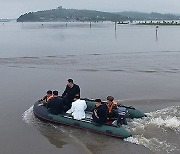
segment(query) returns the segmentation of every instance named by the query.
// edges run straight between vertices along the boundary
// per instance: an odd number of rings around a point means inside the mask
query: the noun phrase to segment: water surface
[[[180,87],[180,46],[179,42],[180,38],[180,27],[176,26],[160,26],[158,30],[158,36],[156,39],[155,30],[155,26],[117,25],[117,30],[114,29],[114,23],[93,23],[91,30],[88,23],[68,23],[66,28],[66,23],[16,23],[10,22],[0,26],[0,44],[1,48],[0,55],[0,87],[1,99],[0,118],[1,128],[0,153],[27,153],[96,153],[98,154],[111,152],[116,153],[124,152],[129,153],[157,153],[171,153],[175,154],[179,153],[179,146],[180,136],[179,132],[180,122],[180,114],[179,105],[180,99],[179,95]],[[146,112],[148,117],[143,119],[129,120],[127,129],[133,133],[133,136],[125,141],[68,127],[53,125],[42,122],[35,118],[32,112],[32,106],[37,99],[44,95],[48,89],[58,90],[62,93],[68,78],[73,78],[76,83],[80,85],[82,97],[105,99],[109,95],[114,96],[116,100],[126,105],[131,105]]]

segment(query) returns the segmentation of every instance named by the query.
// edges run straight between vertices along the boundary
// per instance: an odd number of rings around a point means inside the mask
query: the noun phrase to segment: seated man
[[[101,125],[107,121],[107,117],[108,111],[107,103],[102,104],[100,99],[96,99],[95,102],[96,102],[96,106],[93,110],[93,112],[92,117],[94,122]]]
[[[39,101],[45,101],[42,103],[38,104],[38,106],[46,106],[48,101],[52,98],[53,98],[53,95],[51,90],[48,90],[46,95],[42,98],[37,101],[41,102]]]
[[[61,98],[59,97],[58,96],[58,91],[53,91],[53,98],[48,101],[47,105],[48,111],[52,114],[56,114],[54,115],[61,114],[63,111],[63,102]]]
[[[111,119],[115,117],[114,110],[116,107],[117,103],[115,102],[114,101],[114,97],[110,96],[108,96],[107,99],[107,104],[106,102],[108,109],[108,118]]]
[[[92,112],[96,109],[102,105],[102,103],[101,99],[96,99],[94,100],[96,104],[95,105],[93,109],[90,111]]]
[[[72,79],[68,79],[67,85],[66,88],[63,93],[62,96],[64,103],[65,108],[64,110],[66,111],[70,109],[73,101],[76,95],[79,95],[80,97],[80,89],[78,85],[74,83]]]
[[[115,102],[113,97],[112,96],[108,96],[107,98],[108,106],[108,117],[110,120],[116,118],[117,118],[117,126],[119,126],[123,124],[127,125],[126,116],[127,111],[125,107],[122,106],[118,106],[117,102]]]
[[[73,102],[71,108],[65,113],[69,113],[73,115],[71,116],[75,117],[73,118],[79,120],[85,118],[85,109],[87,108],[87,104],[86,104],[85,100],[80,100],[80,96],[78,95],[76,95],[74,99],[76,100]]]

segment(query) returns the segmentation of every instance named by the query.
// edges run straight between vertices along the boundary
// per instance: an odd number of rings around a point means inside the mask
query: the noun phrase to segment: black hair
[[[101,99],[95,99],[95,102],[101,103],[102,102]]]
[[[48,89],[47,94],[52,94],[52,92],[53,91],[49,90]]]
[[[76,99],[80,99],[80,96],[79,95],[75,95],[74,99],[75,98]]]
[[[108,100],[112,102],[114,99],[114,97],[110,96],[108,96],[107,99]]]
[[[57,96],[58,96],[58,91],[53,91],[53,94]]]
[[[68,82],[73,83],[73,79],[68,79]]]

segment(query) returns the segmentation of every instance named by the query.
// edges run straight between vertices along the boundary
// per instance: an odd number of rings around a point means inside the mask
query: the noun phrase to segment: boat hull
[[[123,126],[117,127],[110,125],[97,125],[93,123],[92,123],[90,119],[76,120],[72,118],[72,117],[67,114],[61,115],[63,114],[56,115],[50,114],[47,109],[47,108],[43,106],[39,107],[38,106],[39,102],[38,101],[34,104],[33,111],[35,115],[35,116],[41,120],[46,121],[51,123],[55,123],[57,124],[69,126],[77,128],[82,129],[93,132],[106,135],[115,137],[123,139],[128,137],[132,136],[132,134],[126,130]]]

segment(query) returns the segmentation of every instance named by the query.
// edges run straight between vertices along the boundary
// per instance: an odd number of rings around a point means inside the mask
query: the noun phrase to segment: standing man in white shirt
[[[76,100],[73,102],[71,108],[65,113],[69,113],[73,115],[72,116],[74,117],[74,119],[80,120],[84,118],[85,118],[85,109],[87,108],[87,104],[86,104],[85,100],[80,100],[80,96],[78,95],[76,95],[74,99]]]

